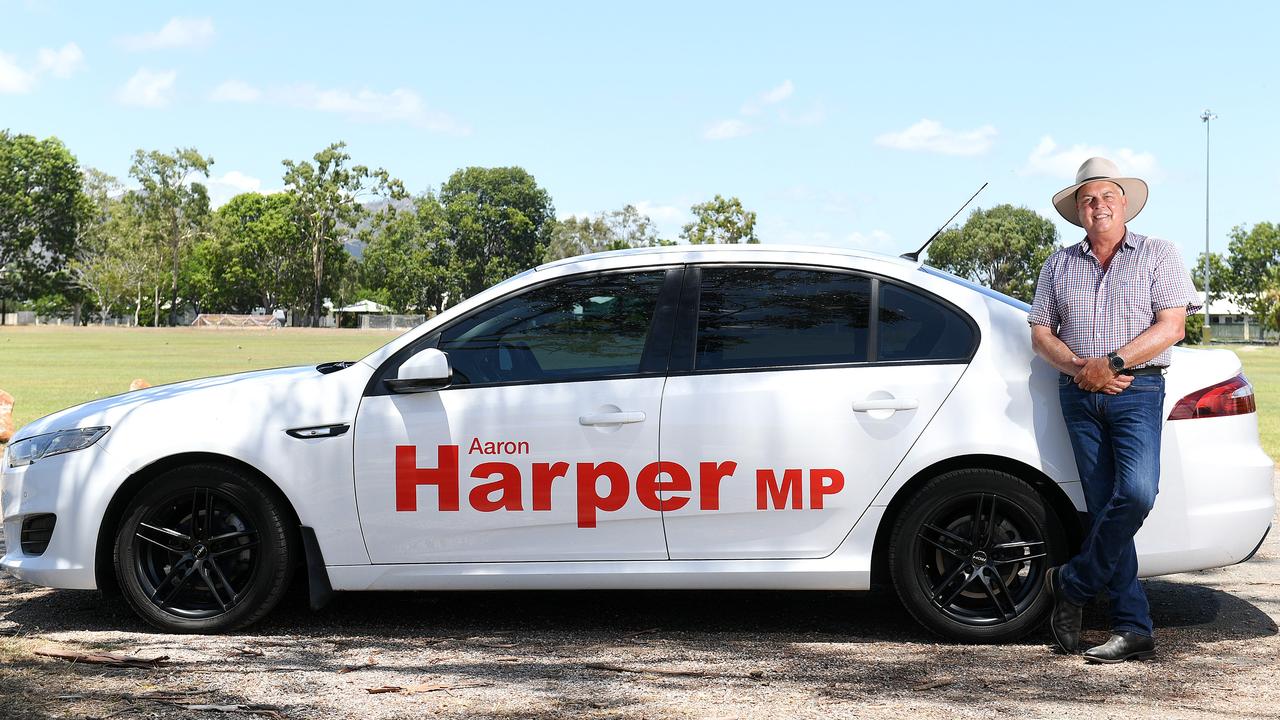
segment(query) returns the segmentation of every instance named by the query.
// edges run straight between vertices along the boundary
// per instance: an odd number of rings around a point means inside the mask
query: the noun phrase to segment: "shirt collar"
[[[1140,236],[1126,228],[1126,232],[1121,244],[1122,248],[1136,249]],[[1076,247],[1081,254],[1088,255],[1093,255],[1090,243],[1087,236],[1078,243]]]

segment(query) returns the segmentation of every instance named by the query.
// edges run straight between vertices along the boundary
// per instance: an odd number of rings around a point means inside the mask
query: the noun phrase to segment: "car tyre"
[[[1061,523],[1035,488],[1010,474],[981,468],[950,471],[928,482],[908,501],[893,527],[887,558],[893,583],[906,609],[925,627],[944,637],[964,642],[991,643],[1013,641],[1042,626],[1052,603],[1044,584],[1046,570],[1065,561],[1066,543]]]
[[[121,591],[128,604],[147,622],[163,630],[176,633],[213,633],[237,629],[259,620],[277,604],[287,589],[295,562],[297,545],[283,503],[276,494],[241,472],[225,466],[202,464],[181,467],[165,472],[144,487],[128,504],[115,536],[113,562]]]

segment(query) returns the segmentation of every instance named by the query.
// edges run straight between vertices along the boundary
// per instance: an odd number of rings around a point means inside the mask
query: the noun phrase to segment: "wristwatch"
[[[1107,354],[1109,366],[1113,373],[1118,374],[1124,370],[1127,362],[1114,351]]]

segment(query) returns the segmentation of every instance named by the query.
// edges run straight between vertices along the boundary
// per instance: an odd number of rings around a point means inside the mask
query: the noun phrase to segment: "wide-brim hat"
[[[1052,201],[1055,208],[1066,221],[1078,226],[1082,226],[1076,204],[1076,192],[1084,185],[1097,180],[1104,180],[1112,182],[1121,187],[1127,200],[1125,219],[1126,223],[1138,215],[1145,205],[1148,195],[1148,186],[1142,179],[1131,177],[1122,177],[1118,167],[1115,163],[1105,158],[1094,157],[1085,161],[1080,167],[1076,175],[1076,183],[1055,194]]]

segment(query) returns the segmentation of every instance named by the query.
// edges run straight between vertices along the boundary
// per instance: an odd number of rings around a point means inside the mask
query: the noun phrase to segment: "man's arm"
[[[1079,371],[1079,366],[1074,362],[1080,359],[1056,336],[1051,328],[1043,325],[1031,325],[1033,350],[1050,364],[1061,372],[1073,376]]]
[[[1186,312],[1185,305],[1157,311],[1153,325],[1116,352],[1125,362],[1127,367],[1135,367],[1151,360],[1183,338]],[[1114,376],[1105,357],[1089,359],[1082,364],[1075,376],[1076,383],[1086,391],[1101,391],[1110,384]]]
[[[1154,324],[1128,344],[1116,351],[1126,362],[1127,366],[1133,367],[1149,361],[1184,338],[1185,330],[1186,306],[1179,306],[1156,311]]]
[[[1046,326],[1032,324],[1032,342],[1035,352],[1061,372],[1072,376],[1082,389],[1110,394],[1118,394],[1127,388],[1132,382],[1132,377],[1113,373],[1105,357],[1086,360],[1078,357]],[[1080,382],[1081,376],[1085,371],[1085,367],[1090,369],[1088,386]]]

